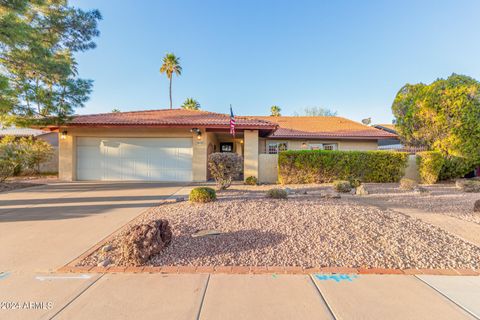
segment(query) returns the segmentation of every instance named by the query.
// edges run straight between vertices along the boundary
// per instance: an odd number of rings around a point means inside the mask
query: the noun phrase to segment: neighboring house
[[[229,133],[230,125],[229,115],[202,111],[175,109],[166,109],[76,116],[66,126],[49,128],[60,132],[60,154],[59,175],[62,180],[134,180],[167,181],[204,181],[208,180],[207,159],[211,152],[236,152],[244,157],[244,177],[254,176],[265,182],[272,182],[276,173],[276,153],[288,149],[376,150],[380,139],[395,137],[392,134],[339,117],[274,117],[236,116],[236,135],[234,139]]]
[[[397,135],[397,137],[386,139],[379,141],[379,149],[401,149],[404,147],[398,137],[396,129],[394,124],[377,124],[372,126],[375,128],[390,133]]]
[[[0,140],[6,136],[13,136],[17,138],[28,137],[32,137],[39,140],[43,140],[49,143],[53,147],[54,151],[54,157],[49,161],[41,165],[40,170],[42,172],[46,172],[51,173],[58,172],[58,132],[47,131],[38,129],[28,128],[6,127],[8,128],[0,128]]]

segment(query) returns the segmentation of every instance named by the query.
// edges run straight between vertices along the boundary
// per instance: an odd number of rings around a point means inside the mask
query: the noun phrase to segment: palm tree
[[[275,116],[276,117],[281,116],[281,108],[279,106],[273,105],[271,108],[271,116]]]
[[[172,82],[173,74],[181,75],[182,69],[179,62],[180,59],[177,57],[172,53],[168,53],[164,56],[162,65],[160,69],[160,73],[164,73],[166,74],[169,81],[170,106],[170,109],[172,109]]]
[[[193,110],[197,110],[201,108],[200,103],[196,100],[192,98],[187,98],[184,103],[183,103],[181,107],[184,109]]]

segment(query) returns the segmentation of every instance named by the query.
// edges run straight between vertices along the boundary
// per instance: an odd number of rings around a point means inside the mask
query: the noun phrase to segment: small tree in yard
[[[0,183],[4,182],[5,180],[13,175],[14,171],[14,165],[9,161],[2,159],[0,159]]]
[[[16,139],[11,136],[7,136],[0,141],[0,161],[10,164],[5,166],[5,168],[9,167],[13,167],[11,175],[15,175],[20,174],[21,171],[27,170],[35,173],[39,173],[40,167],[41,164],[49,160],[53,155],[53,148],[46,141],[40,140],[36,140],[32,138],[26,138]],[[4,171],[8,173],[8,170]]]
[[[243,161],[242,157],[234,153],[213,153],[209,155],[208,162],[211,174],[215,180],[219,190],[227,189],[231,184],[234,178],[238,176],[242,171],[242,167]]]
[[[40,165],[45,162],[49,161],[53,156],[53,149],[51,145],[45,141],[41,140],[35,140],[32,138],[25,138],[20,141],[24,150],[25,150],[24,155],[25,168],[30,170],[38,174],[40,171]]]

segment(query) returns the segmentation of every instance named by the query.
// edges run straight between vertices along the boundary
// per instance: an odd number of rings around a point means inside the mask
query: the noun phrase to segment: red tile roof
[[[193,126],[215,128],[229,128],[230,124],[230,119],[229,115],[203,111],[179,109],[164,109],[162,110],[153,110],[126,112],[109,113],[75,116],[68,125],[73,126],[155,126],[174,127]],[[240,129],[270,129],[272,130],[276,128],[276,124],[263,120],[238,116],[236,119],[236,127]]]
[[[391,133],[368,126],[362,124],[342,117],[332,116],[282,116],[278,117],[266,116],[256,116],[251,118],[273,122],[279,124],[279,129],[269,136],[275,138],[293,138],[306,139],[304,138],[319,139],[345,138],[352,139],[373,139],[392,138],[397,136]]]
[[[396,137],[396,135],[340,117],[327,117],[315,116],[311,117],[299,116],[274,117],[266,116],[236,116],[236,128],[241,129],[255,129],[273,132],[268,136],[272,138],[325,139],[343,138],[348,139],[379,139]],[[172,127],[196,127],[219,128],[229,128],[229,115],[203,111],[179,109],[164,109],[162,110],[153,110],[85,115],[75,116],[68,126],[149,126]]]

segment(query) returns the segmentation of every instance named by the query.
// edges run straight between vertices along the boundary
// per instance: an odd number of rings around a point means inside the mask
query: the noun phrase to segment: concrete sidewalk
[[[56,274],[43,277],[38,275],[29,279],[20,275],[13,275],[0,280],[0,301],[26,301],[45,302],[45,309],[0,310],[0,319],[184,319],[221,320],[260,319],[419,319],[480,319],[480,277],[457,276],[423,276],[419,277],[402,275],[328,275],[324,274],[302,275],[241,275],[203,274],[179,275],[145,274],[101,274],[97,275]],[[17,287],[29,285],[29,290],[18,293]],[[48,308],[48,303],[52,303],[52,308]]]

